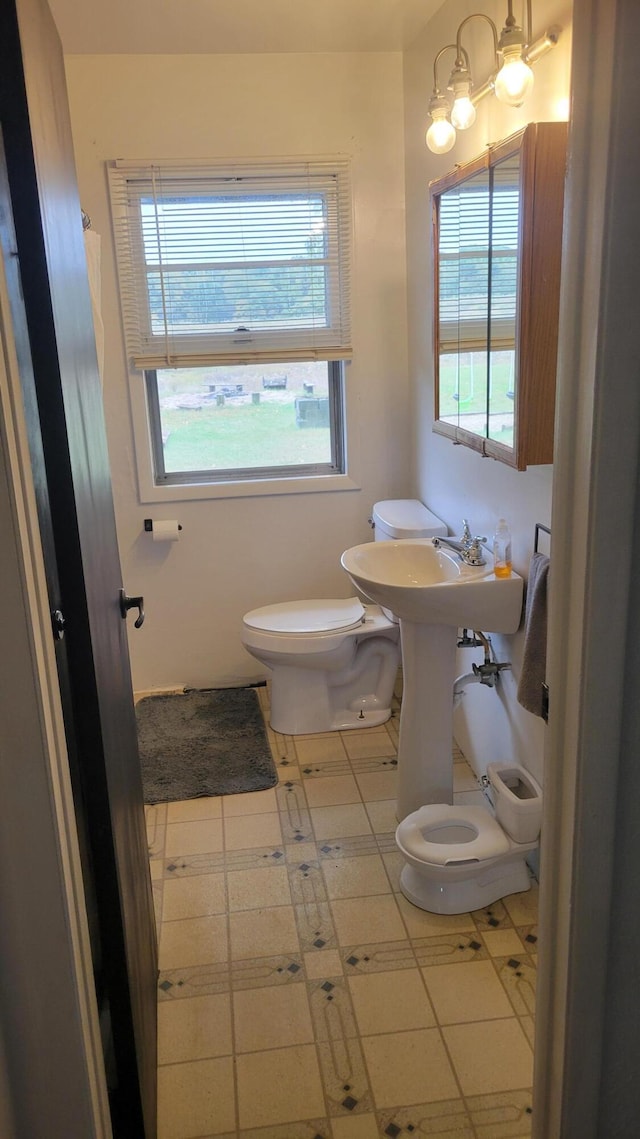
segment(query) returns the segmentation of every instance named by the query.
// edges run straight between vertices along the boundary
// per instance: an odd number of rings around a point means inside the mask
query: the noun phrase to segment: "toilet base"
[[[401,872],[400,887],[403,895],[416,906],[428,912],[445,915],[466,913],[483,908],[508,895],[528,891],[531,883],[524,852],[519,851],[514,855],[510,855],[503,861],[499,859],[488,865],[474,868],[430,867],[427,873],[419,871],[407,863]],[[527,844],[526,850],[533,849],[536,844]]]
[[[354,711],[347,709],[332,710],[320,702],[309,705],[304,702],[291,706],[288,695],[284,703],[277,700],[273,702],[273,689],[269,723],[272,730],[281,734],[292,736],[361,729],[378,726],[385,723],[392,715],[391,707]]]
[[[392,715],[391,707],[369,711],[365,709],[358,712],[347,709],[339,710],[334,714],[331,731],[355,730],[378,726],[386,722]]]

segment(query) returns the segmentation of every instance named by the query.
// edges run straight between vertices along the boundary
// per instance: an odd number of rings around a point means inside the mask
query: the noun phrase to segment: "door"
[[[0,13],[0,118],[7,161],[1,231],[6,261],[15,267],[10,276],[12,318],[18,331],[23,328],[20,371],[25,397],[51,608],[64,614],[64,637],[57,640],[57,658],[83,858],[83,868],[115,1136],[153,1139],[155,1127],[157,953],[126,631],[119,604],[121,578],[100,385],[98,373],[61,48],[46,0],[9,0]]]

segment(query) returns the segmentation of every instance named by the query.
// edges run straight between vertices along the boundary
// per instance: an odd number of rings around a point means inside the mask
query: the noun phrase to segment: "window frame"
[[[241,481],[248,482],[282,479],[313,478],[341,475],[346,473],[346,456],[343,361],[327,361],[328,373],[329,423],[331,454],[330,463],[282,465],[267,467],[246,467],[219,469],[211,468],[197,471],[167,472],[164,465],[164,449],[156,369],[145,369],[144,377],[154,484],[158,487],[166,487],[204,485],[209,486]]]
[[[140,502],[165,502],[200,499],[361,489],[356,473],[359,467],[359,435],[357,429],[357,395],[345,380],[351,364],[351,291],[353,248],[353,202],[351,190],[351,161],[345,154],[305,158],[141,161],[121,159],[107,162],[123,331],[127,361],[134,442],[134,453]],[[137,260],[141,250],[141,229],[135,214],[135,203],[142,201],[141,185],[158,172],[167,177],[166,187],[173,177],[202,186],[202,177],[212,182],[256,178],[279,183],[289,174],[299,190],[301,176],[315,176],[333,184],[330,192],[336,227],[330,242],[333,251],[328,268],[333,291],[337,282],[339,297],[331,301],[332,320],[324,338],[317,325],[308,343],[289,342],[285,347],[268,336],[253,344],[251,336],[239,335],[220,353],[213,344],[191,356],[167,337],[161,351],[145,337],[145,298],[138,291],[142,278]],[[153,411],[153,393],[150,400],[145,373],[170,368],[268,363],[282,365],[310,361],[326,361],[330,370],[330,417],[332,421],[332,458],[329,464],[274,468],[242,468],[236,471],[184,472],[179,479],[167,479],[156,461],[158,413]]]

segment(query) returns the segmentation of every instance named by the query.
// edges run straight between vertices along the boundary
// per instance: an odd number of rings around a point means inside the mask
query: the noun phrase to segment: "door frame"
[[[637,901],[640,856],[635,815],[640,795],[638,683],[640,610],[634,588],[640,562],[640,350],[638,309],[640,302],[640,156],[636,143],[640,126],[640,72],[637,65],[640,19],[638,0],[584,0],[575,10],[572,75],[573,112],[570,131],[565,218],[553,494],[548,664],[550,715],[546,749],[541,874],[540,986],[537,1001],[533,1133],[536,1139],[596,1139],[599,1135],[635,1135],[640,1108],[636,1037],[640,998],[631,984],[640,929]]]
[[[89,1139],[110,1139],[112,1134],[79,849],[45,573],[18,362],[15,347],[3,260],[0,252],[0,526],[3,537],[0,559],[0,580],[3,602],[3,660],[0,664],[0,722],[3,726],[0,754],[0,800],[3,806],[0,833],[0,967],[1,1017],[0,1082],[8,1090],[0,1130],[9,1137],[44,1134],[83,1134]]]

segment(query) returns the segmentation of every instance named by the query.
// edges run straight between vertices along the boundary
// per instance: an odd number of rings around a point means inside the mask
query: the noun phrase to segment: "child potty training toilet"
[[[399,825],[396,832],[396,843],[406,862],[401,874],[401,890],[410,901],[422,909],[439,914],[464,913],[485,907],[500,898],[530,889],[530,879],[526,863],[526,855],[536,848],[541,824],[542,805],[541,790],[530,774],[519,765],[489,764],[487,771],[495,800],[495,818],[488,807],[433,804],[425,806],[407,816]]]

